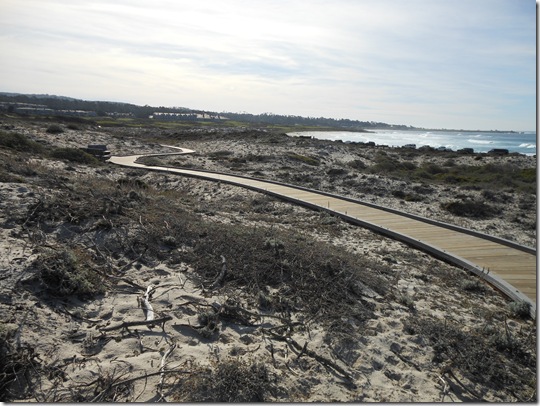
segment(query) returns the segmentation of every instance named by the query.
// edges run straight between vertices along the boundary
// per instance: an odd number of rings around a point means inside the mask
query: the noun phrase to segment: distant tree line
[[[392,125],[380,122],[368,121],[362,121],[346,119],[338,119],[319,117],[306,117],[291,115],[281,115],[269,113],[265,113],[256,115],[247,113],[231,113],[227,112],[222,114],[233,120],[254,123],[259,123],[279,125],[287,125],[292,126],[296,125],[313,126],[336,127],[352,129],[386,128],[401,129],[409,129],[413,128],[403,125]]]
[[[0,102],[40,104],[55,110],[79,110],[94,111],[100,116],[104,116],[108,113],[129,113],[138,118],[147,118],[155,112],[166,113],[218,114],[217,113],[194,110],[182,107],[166,107],[162,106],[156,107],[146,105],[142,106],[127,103],[103,101],[88,101],[61,96],[45,95],[34,95],[7,93],[0,93]],[[413,129],[413,127],[402,125],[392,125],[380,122],[318,117],[306,117],[291,115],[281,115],[269,113],[257,114],[227,112],[219,114],[233,120],[242,122],[293,126],[297,125],[308,126],[335,127],[351,129],[389,128],[396,129]]]

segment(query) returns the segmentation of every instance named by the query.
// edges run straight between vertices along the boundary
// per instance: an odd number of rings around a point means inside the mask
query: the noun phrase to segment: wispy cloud
[[[3,0],[0,4],[0,46],[4,57],[0,69],[0,86],[6,91],[47,92],[87,98],[123,100],[142,104],[177,105],[221,111],[243,111],[342,117],[436,127],[477,127],[526,129],[535,126],[536,37],[535,3],[525,0],[454,0],[450,2],[427,0],[333,0],[298,0],[230,1],[202,0],[197,2],[162,0],[152,2],[132,0],[115,1],[49,0]]]

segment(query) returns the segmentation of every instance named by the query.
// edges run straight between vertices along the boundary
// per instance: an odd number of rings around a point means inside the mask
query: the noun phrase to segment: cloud
[[[5,57],[0,72],[5,90],[57,93],[78,97],[123,100],[130,102],[225,110],[341,117],[429,126],[464,127],[493,122],[490,128],[506,125],[532,127],[535,122],[534,102],[530,103],[536,78],[535,7],[516,0],[455,0],[451,2],[424,0],[399,1],[395,0],[299,0],[231,1],[202,0],[198,2],[158,0],[153,2],[135,1],[29,0],[23,3],[13,0],[3,0],[0,6],[0,46]],[[520,113],[508,107],[508,101],[525,109]]]

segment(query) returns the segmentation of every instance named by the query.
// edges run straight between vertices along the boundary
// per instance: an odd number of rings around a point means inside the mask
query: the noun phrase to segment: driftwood
[[[165,366],[166,358],[173,352],[176,347],[176,344],[172,344],[168,350],[163,354],[160,365],[160,380],[158,386],[158,393],[160,397],[158,401],[160,401],[164,400],[163,389],[164,380],[165,376]]]
[[[150,296],[156,288],[152,285],[148,285],[147,289],[145,294],[141,300],[141,306],[146,316],[146,321],[150,321],[154,320],[154,312],[153,308],[150,303]]]
[[[173,320],[171,316],[166,316],[161,318],[152,320],[137,321],[129,322],[123,322],[117,325],[101,328],[100,327],[100,331],[111,331],[126,328],[135,326],[148,325],[164,324],[167,321]]]

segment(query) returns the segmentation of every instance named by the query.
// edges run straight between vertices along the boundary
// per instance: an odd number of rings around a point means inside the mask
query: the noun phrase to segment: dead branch
[[[453,401],[449,393],[451,388],[450,386],[442,376],[438,376],[438,377],[441,381],[443,385],[442,390],[441,402],[443,402],[447,394],[451,399]]]
[[[139,290],[144,290],[146,289],[142,286],[132,281],[131,281],[127,278],[109,275],[104,275],[108,278],[117,280],[122,281],[131,286]]]
[[[475,398],[478,400],[483,401],[483,397],[471,389],[467,388],[461,381],[453,372],[449,367],[446,372],[449,375],[454,378],[454,379],[464,390],[470,394]]]
[[[411,360],[397,352],[395,349],[391,348],[390,347],[390,351],[394,353],[400,360],[410,365],[420,372],[422,371],[420,367],[415,363]]]
[[[168,321],[172,320],[172,316],[166,316],[161,318],[152,320],[137,321],[129,322],[123,322],[117,325],[101,328],[98,330],[103,331],[111,331],[126,328],[135,326],[148,325],[154,325],[162,323],[163,324]]]
[[[264,318],[271,318],[276,319],[286,324],[287,327],[290,327],[304,324],[300,322],[293,322],[289,319],[281,316],[265,314],[262,314],[250,311],[239,306],[234,306],[226,303],[226,304],[219,306],[212,306],[217,313],[221,316],[232,319],[236,319],[247,325],[255,326],[259,326],[261,324],[253,324],[246,319],[251,316],[257,320],[261,320]],[[273,327],[272,329],[279,328],[277,327]]]
[[[269,329],[264,330],[271,335],[275,339],[286,342],[298,351],[301,351],[300,355],[305,353],[307,355],[313,358],[323,365],[331,368],[338,372],[349,381],[352,381],[352,378],[350,374],[334,362],[322,356],[307,348],[307,342],[305,346],[302,346],[292,338],[288,336],[282,336],[275,333]]]
[[[297,360],[300,359],[301,356],[306,352],[307,348],[307,346],[308,342],[306,341],[301,351],[297,356]]]
[[[75,319],[81,320],[91,325],[93,325],[97,324],[102,321],[100,320],[94,320],[83,317],[78,315],[71,312],[66,309],[65,305],[57,306],[57,310],[61,312],[70,316]]]
[[[148,247],[146,247],[142,253],[136,258],[127,264],[123,266],[119,269],[119,272],[123,272],[131,267],[132,264],[140,260],[144,255],[148,249]]]

